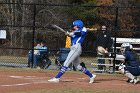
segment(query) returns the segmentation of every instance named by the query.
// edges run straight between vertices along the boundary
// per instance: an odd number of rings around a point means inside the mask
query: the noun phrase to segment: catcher
[[[82,48],[81,45],[83,42],[85,38],[87,31],[85,27],[84,28],[84,23],[80,20],[75,20],[72,25],[72,31],[70,32],[66,32],[66,35],[70,37],[71,37],[71,46],[70,51],[61,69],[57,75],[53,78],[47,81],[51,82],[58,83],[61,77],[65,72],[68,68],[71,63],[73,62],[73,65],[79,70],[85,74],[89,76],[90,80],[89,83],[93,83],[96,76],[97,75],[91,74],[91,72],[90,71],[85,68],[85,67],[80,65],[80,63],[79,56],[80,56],[82,52]]]
[[[139,79],[140,78],[136,77],[140,75],[140,63],[138,59],[137,61],[137,57],[136,54],[133,50],[133,46],[129,44],[128,45],[130,46],[126,46],[124,53],[125,60],[126,61],[119,66],[119,71],[123,74],[128,77],[127,83],[128,82],[129,83],[133,83],[134,84],[138,83]]]

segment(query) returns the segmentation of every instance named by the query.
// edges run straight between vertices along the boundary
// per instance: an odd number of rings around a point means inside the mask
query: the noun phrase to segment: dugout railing
[[[85,17],[81,16],[80,16],[84,21],[87,28],[95,29],[91,31],[88,31],[87,36],[83,44],[83,54],[80,56],[85,59],[81,61],[84,61],[89,58],[87,65],[90,68],[92,68],[91,63],[97,63],[95,62],[97,61],[92,59],[96,59],[96,33],[98,30],[100,25],[105,24],[109,27],[108,31],[112,32],[113,37],[133,37],[131,38],[139,37],[139,24],[136,20],[140,17],[136,14],[139,13],[140,8],[138,7],[126,7],[108,6],[104,6],[90,5],[84,6],[63,4],[53,4],[25,3],[10,3],[4,2],[6,3],[0,3],[1,14],[0,15],[0,30],[6,30],[7,36],[6,34],[6,39],[1,39],[0,42],[0,53],[1,51],[0,58],[0,62],[1,66],[22,67],[27,67],[28,59],[27,60],[27,55],[29,50],[33,50],[34,52],[34,44],[36,40],[37,39],[41,39],[46,40],[48,48],[49,47],[51,60],[54,61],[55,57],[54,57],[59,49],[65,47],[65,35],[57,30],[53,28],[51,28],[50,24],[55,24],[60,26],[66,30],[69,30],[69,27],[74,19],[76,19],[79,17],[80,11],[74,11],[73,13],[74,8],[78,8],[83,9]],[[128,10],[132,9],[133,15],[129,14]],[[94,10],[94,12],[88,13],[85,12],[90,10]],[[128,22],[129,27],[124,26],[124,24],[128,24],[125,22]],[[130,17],[131,21],[127,20],[127,16]],[[130,32],[126,36],[125,32]],[[114,45],[116,44],[115,42]]]

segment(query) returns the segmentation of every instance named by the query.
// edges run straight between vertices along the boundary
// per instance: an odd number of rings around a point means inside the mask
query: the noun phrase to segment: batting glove
[[[74,32],[68,32],[68,30],[65,34],[65,35],[72,36],[74,35]]]

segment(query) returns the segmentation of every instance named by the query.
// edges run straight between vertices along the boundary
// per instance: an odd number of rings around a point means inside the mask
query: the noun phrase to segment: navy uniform
[[[136,77],[140,75],[140,63],[138,59],[137,61],[136,54],[133,50],[132,47],[132,45],[128,46],[127,46],[124,53],[125,61],[124,69],[121,69],[121,66],[120,69],[120,70],[124,70],[121,72],[126,76],[128,77],[128,81],[126,81],[132,83],[136,84],[139,80],[139,79],[140,78]]]

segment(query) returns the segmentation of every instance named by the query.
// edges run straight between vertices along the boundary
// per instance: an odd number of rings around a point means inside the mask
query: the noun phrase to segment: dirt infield
[[[102,92],[106,93],[110,92],[111,93],[139,93],[140,89],[140,83],[139,83],[135,85],[127,83],[126,84],[126,79],[124,76],[120,75],[113,75],[97,74],[97,78],[95,79],[95,83],[91,84],[87,83],[89,82],[89,78],[85,75],[79,72],[75,72],[71,71],[64,74],[64,75],[61,79],[60,83],[50,83],[46,81],[54,76],[55,76],[57,71],[35,71],[31,72],[25,71],[11,71],[13,72],[5,71],[0,71],[0,93],[22,93],[51,93],[48,91],[53,91],[53,93],[60,93],[55,91],[60,90],[58,91],[62,90],[63,92],[64,93],[70,93],[73,91],[71,90],[78,91],[78,90],[82,92],[74,92],[77,93],[94,93],[92,92],[98,93],[102,93]],[[42,90],[47,91],[45,92],[35,92],[35,91],[39,91]],[[34,92],[25,92],[27,91],[32,91]]]

